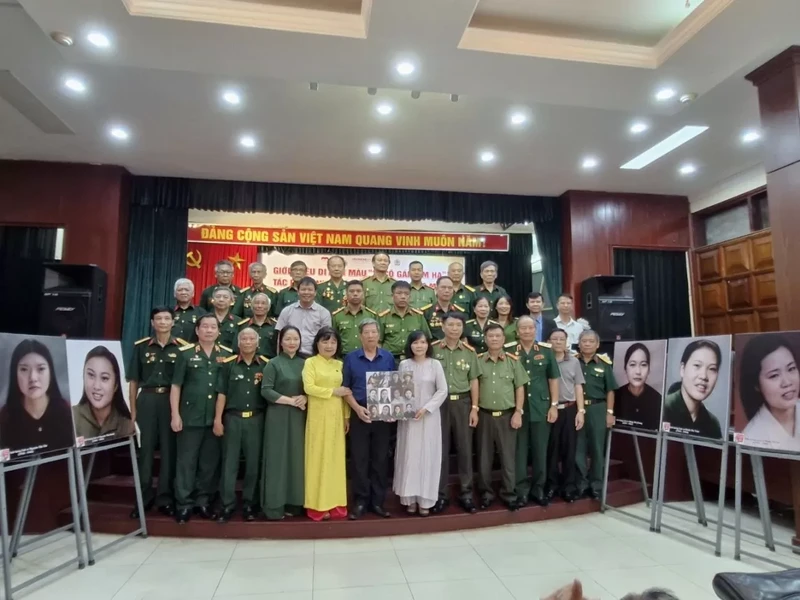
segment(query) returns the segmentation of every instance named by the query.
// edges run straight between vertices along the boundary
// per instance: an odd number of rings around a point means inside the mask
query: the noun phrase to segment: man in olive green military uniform
[[[601,495],[607,430],[614,425],[614,390],[618,387],[613,372],[612,360],[605,355],[598,354],[599,344],[599,337],[594,330],[585,330],[579,336],[579,358],[585,381],[584,388],[585,426],[578,432],[576,447],[577,493],[599,501]],[[587,468],[587,448],[591,466]]]
[[[249,318],[253,315],[252,306],[252,299],[255,294],[262,293],[266,294],[272,307],[275,303],[277,295],[277,290],[263,283],[267,273],[266,266],[262,263],[258,262],[254,262],[249,265],[249,272],[252,282],[250,286],[241,289],[236,299],[232,312],[234,315],[245,318]]]
[[[220,485],[221,511],[218,521],[222,523],[229,521],[234,512],[236,504],[235,488],[239,466],[240,455],[244,455],[245,468],[242,492],[243,503],[242,516],[248,522],[256,519],[258,496],[257,486],[264,428],[264,413],[267,405],[260,393],[263,370],[268,361],[267,357],[256,354],[258,343],[258,333],[248,326],[238,333],[239,354],[224,359],[224,366],[219,370],[217,386],[218,391],[213,429],[215,435],[222,438],[222,469]]]
[[[251,304],[253,313],[252,317],[243,319],[238,322],[239,333],[246,328],[252,329],[258,334],[259,338],[258,347],[256,353],[272,359],[276,354],[276,342],[274,330],[276,322],[273,318],[269,317],[270,300],[266,293],[256,293],[251,300]],[[238,354],[239,350],[238,345],[238,335],[234,340],[234,344],[232,350],[233,354]]]
[[[530,380],[515,355],[503,352],[505,337],[502,325],[490,324],[484,329],[488,351],[478,358],[479,372],[479,404],[471,405],[471,420],[477,419],[479,469],[478,474],[478,491],[481,499],[480,506],[483,511],[493,503],[492,472],[495,450],[499,453],[502,473],[502,486],[500,495],[510,511],[519,509],[515,493],[516,473],[515,459],[517,431],[522,427],[525,400],[524,387]]]
[[[408,335],[415,330],[422,330],[430,340],[431,334],[428,326],[421,311],[409,307],[410,284],[403,280],[392,283],[392,291],[393,307],[378,314],[378,321],[380,328],[380,346],[394,355],[396,363],[405,358],[404,353]]]
[[[373,268],[374,272],[372,276],[368,277],[363,280],[365,296],[365,306],[379,313],[391,307],[393,302],[393,297],[392,287],[395,282],[393,278],[388,275],[388,269],[390,265],[390,260],[389,255],[384,252],[377,252],[372,258]]]
[[[498,298],[504,295],[508,295],[505,289],[495,284],[498,274],[498,267],[496,263],[492,261],[484,261],[480,267],[480,275],[482,282],[476,289],[475,294],[475,300],[480,297],[485,297],[489,299],[490,305],[493,311],[496,302]]]
[[[332,313],[332,325],[338,332],[341,338],[343,356],[362,347],[359,331],[359,324],[366,319],[377,319],[377,314],[363,305],[364,294],[363,283],[358,280],[352,280],[347,285],[347,305],[337,310]]]
[[[214,291],[213,300],[214,306],[212,314],[218,321],[219,338],[217,341],[229,352],[233,351],[231,349],[238,331],[238,321],[230,311],[232,298],[229,290],[225,288],[219,288]]]
[[[449,503],[448,485],[451,433],[455,441],[460,488],[459,493],[459,503],[466,512],[472,513],[476,512],[473,496],[473,434],[477,421],[477,412],[472,416],[471,406],[479,404],[479,386],[478,381],[479,369],[477,355],[472,347],[462,340],[464,325],[464,318],[460,311],[443,315],[444,339],[433,342],[433,357],[441,362],[448,385],[448,396],[440,410],[442,433],[442,457],[438,501],[431,510],[436,514],[446,509]]]
[[[232,283],[234,275],[234,268],[233,263],[227,260],[221,260],[215,266],[216,283],[203,290],[200,301],[199,306],[208,313],[213,309],[213,293],[216,288],[226,288],[230,290],[232,299],[231,307],[235,302],[236,296],[240,293],[241,289]]]
[[[463,283],[464,267],[461,263],[453,262],[448,267],[448,276],[453,283],[454,289],[452,302],[464,308],[468,320],[472,314],[472,310],[475,298],[475,288],[474,288]]]
[[[412,261],[409,265],[409,274],[411,287],[409,303],[409,306],[422,310],[424,307],[432,305],[436,299],[436,295],[433,289],[422,281],[424,274],[424,265],[419,261]]]
[[[180,278],[175,282],[174,289],[174,295],[177,303],[172,312],[173,316],[172,334],[179,342],[182,345],[196,341],[195,327],[198,318],[207,312],[200,307],[192,305],[195,289],[193,282],[186,278]]]
[[[292,279],[292,283],[287,287],[280,290],[275,301],[272,311],[272,315],[277,319],[284,308],[298,301],[299,297],[298,290],[299,282],[307,276],[307,265],[302,261],[294,261],[290,266],[290,275]]]
[[[346,299],[347,282],[343,278],[346,267],[346,260],[337,254],[328,258],[327,263],[327,269],[330,276],[330,279],[318,285],[317,291],[316,302],[332,313],[345,305]]]
[[[466,320],[465,311],[463,307],[452,302],[453,286],[452,280],[446,276],[438,278],[436,285],[436,303],[427,305],[421,308],[421,309],[434,339],[440,340],[445,337],[442,326],[444,315],[453,312],[463,313]]]
[[[520,506],[524,506],[531,500],[544,507],[549,503],[544,494],[547,470],[547,451],[551,425],[557,419],[558,387],[560,372],[552,350],[549,343],[536,342],[536,325],[532,317],[526,315],[519,318],[518,323],[519,343],[504,344],[506,349],[513,348],[512,352],[518,357],[530,380],[526,388],[525,414],[522,425],[517,435],[516,470],[516,493]],[[532,466],[532,476],[528,478],[528,465],[529,459]]]
[[[180,350],[170,391],[171,427],[177,435],[177,453],[175,483],[176,509],[176,519],[179,524],[187,523],[193,508],[203,518],[210,519],[215,517],[210,503],[217,490],[220,464],[220,443],[212,429],[217,395],[216,390],[219,369],[230,354],[216,343],[219,332],[218,320],[210,314],[200,317],[197,326],[198,343],[183,346]]]
[[[151,312],[151,325],[155,335],[136,341],[126,375],[129,382],[129,395],[131,406],[131,419],[138,424],[140,432],[140,448],[137,462],[144,507],[148,511],[155,503],[163,514],[171,517],[174,513],[174,503],[175,435],[170,426],[170,387],[178,358],[180,345],[174,337],[170,335],[173,323],[172,313],[167,306],[154,308]],[[156,448],[160,449],[160,469],[158,475],[158,488],[155,492],[152,486],[154,457]],[[140,517],[138,508],[134,508],[130,516],[136,519]]]

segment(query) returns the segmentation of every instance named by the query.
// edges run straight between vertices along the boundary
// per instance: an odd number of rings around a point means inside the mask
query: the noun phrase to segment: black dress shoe
[[[192,512],[188,509],[181,509],[176,511],[175,517],[178,524],[186,524],[189,520]]]
[[[376,505],[371,506],[371,511],[378,516],[383,518],[387,518],[391,517],[390,513],[385,510],[382,506]]]
[[[349,514],[349,520],[357,520],[365,514],[366,510],[366,505],[362,503],[358,503]]]
[[[139,519],[140,515],[138,508],[136,505],[130,513],[130,519]],[[153,501],[146,503],[143,507],[145,513],[149,512],[152,508],[155,502]]]
[[[511,512],[515,512],[519,510],[519,505],[516,500],[512,500],[506,503],[506,505],[507,509]]]
[[[477,509],[472,499],[471,498],[460,501],[460,504],[463,510],[468,513],[473,514],[477,512]]]
[[[590,490],[587,495],[591,499],[595,501],[600,501],[601,499],[601,493],[595,490]]]
[[[551,502],[555,495],[555,491],[552,489],[546,489],[544,493],[544,498],[547,503]]]
[[[227,523],[232,517],[234,513],[234,508],[227,508],[222,510],[217,519],[216,519],[218,523]]]
[[[205,506],[195,507],[195,511],[201,518],[209,520],[213,520],[216,516],[214,511],[207,505],[203,505]]]
[[[439,499],[431,509],[430,511],[434,514],[438,514],[442,512],[447,509],[449,505],[449,501],[445,499]]]
[[[518,509],[524,508],[524,507],[528,505],[529,501],[528,495],[524,497],[518,497],[516,502],[517,508]]]
[[[256,513],[255,509],[251,506],[244,506],[242,512],[242,516],[245,521],[256,521]]]
[[[569,503],[573,503],[575,502],[577,498],[575,493],[571,492],[566,492],[561,495],[564,502]]]
[[[482,498],[480,504],[480,509],[483,510],[487,510],[492,504],[492,499],[486,498]]]
[[[536,504],[540,506],[544,507],[549,505],[549,500],[546,499],[545,496],[536,494],[531,494],[531,500]]]
[[[175,515],[175,507],[171,504],[159,506],[158,511],[162,514],[166,516],[171,517]]]

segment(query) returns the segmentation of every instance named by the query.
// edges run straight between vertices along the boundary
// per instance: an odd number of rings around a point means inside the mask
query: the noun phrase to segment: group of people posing
[[[583,495],[600,497],[605,430],[613,424],[614,380],[609,359],[598,355],[599,336],[571,317],[572,299],[566,293],[559,298],[559,318],[544,318],[541,293],[529,294],[526,314],[515,318],[510,297],[496,283],[497,265],[489,261],[480,266],[482,285],[473,288],[462,283],[463,265],[454,262],[433,289],[421,283],[423,265],[411,264],[411,283],[388,277],[389,256],[380,252],[373,257],[374,274],[364,280],[342,281],[346,260],[336,255],[327,261],[332,280],[318,285],[299,262],[290,266],[294,284],[278,293],[264,285],[265,268],[259,262],[249,266],[254,285],[240,290],[230,284],[233,268],[226,260],[217,265],[217,284],[203,291],[200,307],[192,304],[194,289],[189,279],[175,282],[176,308],[156,307],[150,316],[154,334],[137,342],[128,373],[133,415],[142,431],[139,470],[146,511],[154,506],[184,524],[193,514],[228,522],[237,508],[236,486],[242,457],[242,517],[277,520],[306,513],[311,519],[359,518],[369,510],[383,518],[393,456],[392,489],[409,513],[425,516],[445,510],[449,504],[449,457],[452,439],[457,453],[459,505],[468,512],[489,508],[494,503],[493,464],[499,454],[501,487],[498,496],[511,511],[532,501],[544,506],[557,494],[570,503]],[[401,380],[413,382],[408,419],[396,423],[374,420],[367,403],[367,373],[399,371]],[[155,449],[161,450],[158,490],[152,488]],[[477,489],[473,489],[473,442],[477,445]],[[345,467],[346,441],[349,437],[350,470]],[[347,476],[351,479],[352,501],[348,511]]]

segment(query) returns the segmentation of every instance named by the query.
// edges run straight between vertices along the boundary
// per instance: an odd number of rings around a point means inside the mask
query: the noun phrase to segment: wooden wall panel
[[[722,316],[710,317],[704,317],[701,321],[703,330],[705,335],[722,335],[730,333],[729,319],[727,315],[720,315]]]
[[[716,313],[725,312],[727,303],[725,297],[725,289],[722,280],[716,282],[703,284],[699,286],[699,292],[698,297],[700,302],[701,314],[704,316]]]
[[[759,317],[759,331],[780,331],[779,315],[777,309],[775,309],[768,311],[760,311],[758,315]]]
[[[760,307],[777,306],[777,298],[775,276],[774,272],[764,273],[754,276],[754,298],[756,306]]]
[[[772,235],[755,238],[752,241],[753,271],[770,270],[774,270],[774,265],[772,241]]]
[[[724,255],[725,275],[730,276],[749,273],[751,271],[750,248],[749,240],[744,240],[739,242],[730,242],[723,244],[722,249]]]
[[[730,315],[729,319],[730,329],[730,333],[736,334],[739,333],[748,333],[757,330],[758,326],[757,318],[757,314],[753,312]]]
[[[696,253],[696,260],[698,275],[701,280],[706,281],[722,277],[723,268],[722,265],[722,253],[720,248],[714,248],[708,251]]]
[[[752,308],[754,304],[752,297],[752,287],[750,284],[750,277],[745,277],[734,279],[728,279],[726,283],[727,292],[728,308],[734,310]]]

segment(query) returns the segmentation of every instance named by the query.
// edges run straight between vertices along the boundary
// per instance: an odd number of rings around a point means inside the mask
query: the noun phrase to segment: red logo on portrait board
[[[6,448],[2,449],[0,449],[0,462],[6,462],[10,460],[10,449]]]
[[[735,443],[740,444],[744,442],[745,438],[744,434],[740,432],[741,433],[734,433],[734,439]]]
[[[665,432],[670,432],[671,426],[669,422],[663,422],[662,425],[662,430]]]

